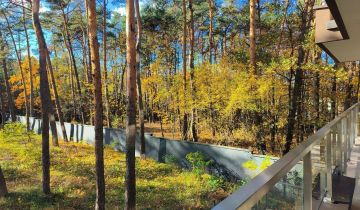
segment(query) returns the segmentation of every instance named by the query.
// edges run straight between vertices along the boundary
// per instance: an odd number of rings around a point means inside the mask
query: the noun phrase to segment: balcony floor
[[[360,138],[359,136],[356,140],[351,152],[349,161],[347,164],[347,169],[345,174],[344,175],[348,177],[355,178],[355,187],[352,201],[350,208],[349,204],[344,204],[326,203],[322,203],[320,207],[320,210],[349,210],[347,209],[356,210],[360,210]],[[315,206],[318,201],[314,200],[313,199]]]

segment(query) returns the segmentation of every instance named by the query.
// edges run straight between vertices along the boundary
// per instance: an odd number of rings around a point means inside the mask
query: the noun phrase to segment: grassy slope
[[[41,136],[31,134],[30,139],[20,128],[16,127],[11,130],[0,131],[0,164],[5,175],[10,193],[8,197],[0,199],[0,209],[93,209],[95,198],[95,161],[94,150],[92,146],[80,143],[65,143],[61,142],[60,147],[51,147],[51,187],[53,195],[49,197],[44,196],[41,191]],[[152,160],[144,160],[136,159],[137,181],[137,201],[138,209],[207,209],[220,199],[227,195],[223,188],[230,190],[234,185],[226,183],[221,187],[210,184],[211,177],[207,174],[197,175],[193,172],[185,171],[173,165],[157,163]],[[107,209],[122,209],[124,202],[124,190],[125,156],[109,148],[105,148],[105,169]]]

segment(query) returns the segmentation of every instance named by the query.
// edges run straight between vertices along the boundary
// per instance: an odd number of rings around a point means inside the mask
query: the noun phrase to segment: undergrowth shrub
[[[175,156],[170,154],[166,154],[164,157],[164,162],[168,164],[177,165],[178,165],[178,161],[176,157]]]
[[[192,171],[199,175],[204,174],[206,171],[207,167],[213,163],[213,161],[211,160],[206,160],[206,159],[205,155],[200,152],[196,152],[192,153],[188,153],[186,156],[186,160],[191,164],[191,167]]]
[[[7,136],[23,136],[25,135],[29,137],[34,133],[31,131],[27,131],[25,125],[19,122],[12,122],[10,123],[6,123],[4,126],[2,131],[2,135]]]

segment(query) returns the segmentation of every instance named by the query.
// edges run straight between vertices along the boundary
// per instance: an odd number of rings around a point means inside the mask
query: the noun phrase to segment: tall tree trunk
[[[88,23],[89,33],[89,37],[92,67],[94,87],[95,99],[94,97],[95,113],[95,145],[96,167],[96,202],[95,209],[100,210],[105,209],[105,185],[104,168],[103,145],[103,123],[102,114],[103,110],[102,101],[102,91],[101,72],[100,67],[99,48],[97,35],[96,4],[96,0],[88,0],[88,4],[89,18]]]
[[[15,108],[14,100],[9,79],[8,71],[7,66],[7,62],[5,56],[2,59],[2,65],[4,76],[4,82],[6,87],[7,97],[8,106],[11,118],[11,121],[14,122],[16,121]],[[1,46],[1,51],[4,51],[5,48],[4,43]],[[1,30],[0,32],[0,37],[2,37]],[[3,39],[4,41],[4,38]]]
[[[77,93],[79,97],[80,108],[81,112],[81,116],[82,124],[85,124],[85,116],[82,99],[81,87],[76,62],[73,50],[70,34],[68,28],[68,20],[65,13],[64,9],[62,9],[62,13],[64,25],[64,29],[66,34],[66,38],[71,60],[73,67],[75,77],[76,81],[77,89]]]
[[[136,185],[135,162],[135,149],[136,127],[136,61],[135,30],[135,17],[134,0],[127,0],[126,3],[126,43],[127,57],[126,55],[127,63],[127,92],[126,90],[127,98],[127,114],[126,137],[126,165],[125,188],[125,209],[130,210],[136,210]]]
[[[142,28],[142,24],[139,5],[139,0],[135,0],[135,7],[136,21],[137,29],[136,50],[136,74],[137,88],[138,100],[140,131],[140,137],[141,147],[140,149],[141,153],[141,157],[145,157],[146,148],[145,147],[145,139],[144,134],[145,130],[144,123],[144,109],[142,92],[141,83],[140,73],[141,51]]]
[[[30,128],[29,115],[29,110],[28,97],[24,72],[22,67],[22,63],[19,52],[17,49],[17,48],[13,33],[8,20],[7,16],[4,11],[3,14],[3,15],[6,21],[8,30],[10,34],[11,39],[13,44],[17,60],[19,71],[20,69],[22,83],[23,83],[24,92],[25,106],[26,124],[26,128],[28,132]]]
[[[333,74],[331,81],[331,112],[331,117],[333,120],[336,116],[336,106],[337,90],[337,82],[336,71],[338,67],[338,63],[335,63],[334,67],[335,71]]]
[[[282,21],[281,19],[280,29],[279,40],[278,45],[276,49],[277,49],[277,55],[280,55],[281,51],[281,47],[284,31],[285,25],[286,25],[288,10],[290,3],[290,1],[288,0],[285,1],[285,6]]]
[[[88,42],[87,43],[88,55],[89,75],[89,82],[92,82],[92,67],[90,47],[89,32],[89,27],[87,27]],[[87,23],[89,20],[89,15],[88,4],[87,0],[85,0],[84,3],[85,3],[86,17]]]
[[[30,49],[29,38],[26,25],[26,18],[25,5],[24,0],[22,0],[23,10],[23,25],[25,34],[27,51],[27,55],[29,67],[29,76],[30,88],[29,107],[29,113],[30,117],[33,117],[34,115],[34,94],[33,75],[31,55]]]
[[[184,113],[183,117],[182,134],[182,138],[183,140],[187,140],[188,128],[188,122],[187,105],[186,101],[187,85],[186,70],[187,66],[186,62],[187,40],[187,24],[186,5],[186,0],[182,0],[183,21],[183,25],[182,52],[182,61],[183,75],[183,79],[184,99]]]
[[[60,101],[57,90],[56,80],[53,73],[53,68],[51,62],[51,61],[48,50],[46,50],[48,68],[49,70],[51,82],[53,90],[54,98],[55,98],[55,102],[57,113],[59,120],[62,132],[63,139],[66,143],[68,140],[66,130],[64,123],[63,115]],[[53,123],[55,123],[54,121]]]
[[[111,128],[110,108],[109,99],[108,81],[107,62],[107,45],[106,26],[106,3],[107,5],[106,0],[104,0],[103,3],[104,4],[103,7],[103,69],[104,73],[105,89],[105,100],[106,100],[105,104],[106,112],[105,110],[107,121],[107,126]]]
[[[250,63],[252,70],[256,75],[256,42],[255,38],[256,28],[256,0],[250,0],[250,27],[249,32],[250,46],[249,51],[250,49]]]
[[[3,197],[7,195],[8,193],[6,182],[5,178],[2,171],[1,166],[0,167],[0,197]]]
[[[196,113],[196,109],[194,108],[195,104],[195,96],[196,88],[195,84],[194,65],[194,47],[195,37],[194,20],[193,15],[194,11],[193,6],[193,0],[189,0],[190,20],[190,54],[189,58],[190,74],[191,94],[192,98],[192,105],[191,122],[191,126],[192,140],[197,143],[198,139],[196,127],[197,122],[195,121],[197,120]]]
[[[82,49],[83,65],[85,77],[87,83],[90,83],[91,79],[90,69],[89,69],[87,53],[87,49],[86,47],[87,43],[86,32],[82,23],[82,15],[81,18],[81,22],[80,27],[82,35],[82,40],[81,45]]]
[[[256,78],[260,76],[260,72],[258,72],[256,64],[256,0],[250,0],[250,25],[249,32],[250,46],[249,50],[250,58],[250,62],[251,72],[254,76]],[[259,150],[263,154],[265,154],[266,148],[266,144],[263,140],[263,127],[262,122],[263,124],[262,113],[259,111],[255,111],[254,115],[256,130],[255,128],[256,136],[256,143]],[[257,106],[260,111],[261,109],[261,100],[257,99],[256,100],[256,106]],[[260,9],[257,11],[259,11],[258,15],[260,18]]]
[[[348,72],[348,80],[345,87],[346,95],[344,103],[344,110],[346,110],[351,107],[352,103],[352,96],[353,86],[352,82],[354,73],[354,71],[356,64],[354,63],[349,63]]]
[[[75,94],[75,90],[73,78],[73,67],[72,62],[71,55],[68,43],[67,43],[65,34],[62,32],[63,41],[66,48],[67,48],[68,54],[67,62],[68,68],[70,71],[70,85],[72,98],[73,104],[73,114],[72,120],[76,120],[77,116],[77,106]]]
[[[6,108],[4,95],[3,92],[3,87],[0,83],[0,97],[1,103],[0,101],[1,107],[1,114],[0,121],[1,119],[0,127],[2,127],[4,125],[5,121]]]
[[[314,131],[318,130],[320,127],[320,73],[317,71],[316,70],[314,77],[314,85],[313,83],[314,89],[314,99],[313,97],[314,102],[315,120]],[[318,52],[317,54],[316,52],[315,63],[318,64],[320,63],[321,53],[321,52]]]
[[[50,112],[51,106],[50,90],[48,80],[46,68],[46,44],[43,32],[41,26],[39,18],[39,10],[40,4],[39,0],[32,0],[32,13],[33,27],[37,38],[39,49],[39,60],[40,66],[39,70],[40,78],[40,95],[41,101],[42,123],[42,171],[42,182],[43,192],[46,194],[50,194],[50,165],[49,142],[49,118],[52,117]]]
[[[314,0],[306,0],[304,9],[301,15],[301,20],[300,33],[298,38],[299,44],[298,50],[297,65],[295,72],[295,78],[294,87],[292,90],[291,99],[291,103],[289,108],[287,128],[286,141],[284,150],[283,155],[289,152],[291,148],[294,130],[298,103],[300,102],[300,98],[303,81],[303,74],[302,65],[304,61],[305,57],[305,52],[303,47],[303,43],[305,40],[305,35],[313,18],[313,13],[312,8],[314,4]]]
[[[214,46],[213,39],[213,13],[214,7],[213,9],[213,4],[212,0],[207,0],[208,5],[209,9],[209,61],[211,65],[213,62],[213,50]]]

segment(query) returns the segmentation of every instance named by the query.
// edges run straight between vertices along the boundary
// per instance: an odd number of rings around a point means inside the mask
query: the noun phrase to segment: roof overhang
[[[360,0],[326,0],[326,5],[315,7],[315,22],[316,26],[315,33],[315,42],[337,62],[354,61],[360,60],[360,16],[359,12],[360,4]]]

